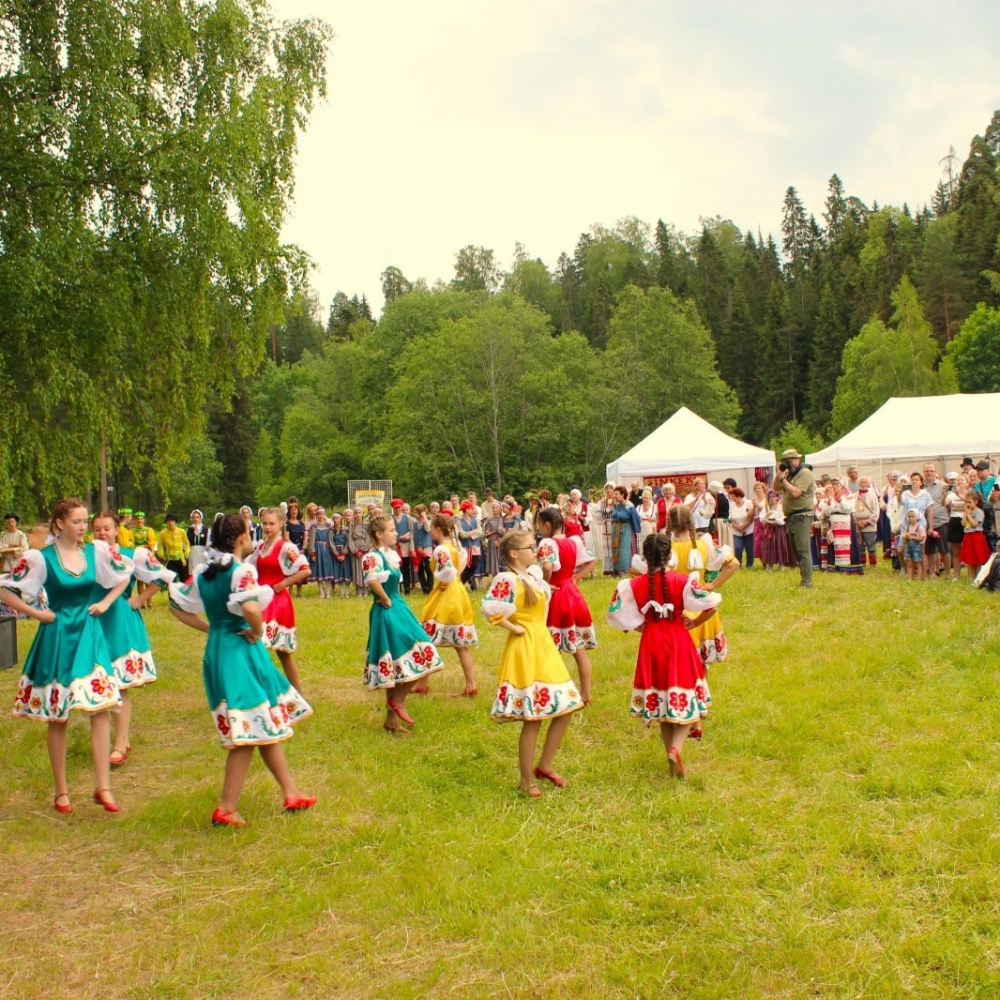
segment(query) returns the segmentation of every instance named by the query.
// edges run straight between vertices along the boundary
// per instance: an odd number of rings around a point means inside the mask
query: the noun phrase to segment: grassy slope
[[[0,719],[0,747],[7,780],[0,807],[0,887],[4,920],[0,996],[64,995],[84,989],[103,996],[374,996],[755,996],[994,996],[1000,988],[997,899],[1000,894],[997,779],[996,606],[991,597],[945,582],[907,585],[881,568],[861,579],[821,578],[811,593],[794,590],[792,574],[741,573],[728,585],[723,609],[732,655],[710,675],[716,706],[701,745],[689,744],[687,782],[671,783],[658,735],[629,721],[627,712],[637,637],[600,630],[594,705],[572,726],[558,764],[572,784],[534,803],[516,795],[516,726],[495,727],[486,716],[502,635],[485,625],[476,661],[483,693],[475,704],[450,698],[461,677],[453,652],[429,699],[413,699],[418,732],[407,742],[384,735],[377,700],[359,685],[368,606],[364,601],[299,601],[302,674],[316,712],[287,748],[302,789],[321,795],[320,806],[305,815],[283,816],[277,788],[257,761],[241,806],[253,827],[237,832],[210,827],[224,760],[206,713],[200,677],[201,636],[172,621],[161,601],[148,618],[162,680],[135,698],[133,756],[114,781],[123,812],[112,818],[87,799],[92,785],[86,724],[73,720],[69,749],[75,814],[61,818],[53,811],[43,726]],[[602,608],[611,588],[600,580],[585,585],[593,609]],[[1,674],[4,699],[12,699],[17,676]],[[26,652],[31,626],[21,625],[21,651]]]

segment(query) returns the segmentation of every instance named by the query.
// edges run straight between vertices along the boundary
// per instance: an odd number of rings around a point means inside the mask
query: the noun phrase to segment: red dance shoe
[[[245,827],[249,824],[239,816],[237,810],[228,811],[224,811],[220,808],[216,808],[212,815],[211,823],[215,826]]]
[[[406,711],[404,706],[391,700],[387,700],[387,707],[403,722],[411,726],[415,725],[415,721]]]
[[[318,798],[314,797],[295,796],[297,797],[286,797],[284,803],[284,808],[286,812],[293,812],[307,809],[316,804]]]
[[[119,811],[119,807],[117,803],[112,800],[108,800],[104,798],[104,794],[111,795],[111,789],[97,789],[94,794],[94,801],[103,807],[106,811],[114,813]]]
[[[60,793],[55,796],[54,801],[54,807],[56,811],[62,814],[68,814],[73,811],[73,807],[70,801],[68,793]],[[66,799],[65,804],[60,804],[59,799]]]

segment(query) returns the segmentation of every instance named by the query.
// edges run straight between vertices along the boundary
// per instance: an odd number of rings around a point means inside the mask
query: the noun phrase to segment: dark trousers
[[[420,560],[418,567],[418,579],[421,590],[425,595],[430,593],[433,587],[434,582],[433,577],[432,560],[426,556]]]
[[[469,561],[466,567],[461,574],[461,582],[464,584],[471,584],[471,590],[477,590],[476,579],[476,571],[477,573],[480,557],[477,555],[472,555],[468,553]]]
[[[401,577],[401,581],[404,593],[408,595],[411,591],[413,575],[412,559],[408,556],[401,556],[401,563],[400,567]]]
[[[750,533],[742,536],[737,535],[733,535],[734,553],[739,564],[742,566],[744,553],[746,553],[746,562],[747,568],[751,568],[754,564],[754,534]]]
[[[791,514],[786,517],[786,531],[789,544],[793,557],[797,560],[800,570],[801,584],[805,586],[812,586],[812,565],[811,542],[813,515],[811,511],[803,513]]]
[[[177,574],[177,578],[178,582],[186,581],[188,575],[187,564],[182,560],[168,560],[165,564],[167,569],[172,571]]]

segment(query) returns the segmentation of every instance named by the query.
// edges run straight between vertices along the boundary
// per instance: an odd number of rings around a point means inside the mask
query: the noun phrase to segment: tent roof
[[[1000,452],[1000,393],[986,393],[920,397],[891,398],[877,411],[842,438],[821,451],[809,455],[807,460],[814,465],[833,465],[839,462],[869,459],[922,458],[958,455],[977,455]]]
[[[687,472],[710,472],[774,466],[774,452],[750,445],[728,435],[687,408],[682,406],[666,421],[618,459],[607,466],[607,478],[614,480],[636,475],[662,475]]]

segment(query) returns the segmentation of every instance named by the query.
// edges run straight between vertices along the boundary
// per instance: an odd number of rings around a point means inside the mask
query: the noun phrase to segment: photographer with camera
[[[794,447],[783,451],[773,485],[775,490],[781,491],[783,495],[782,504],[788,541],[793,554],[799,565],[801,578],[799,586],[808,588],[812,586],[812,567],[811,538],[815,489],[812,471],[802,464],[803,457]]]

